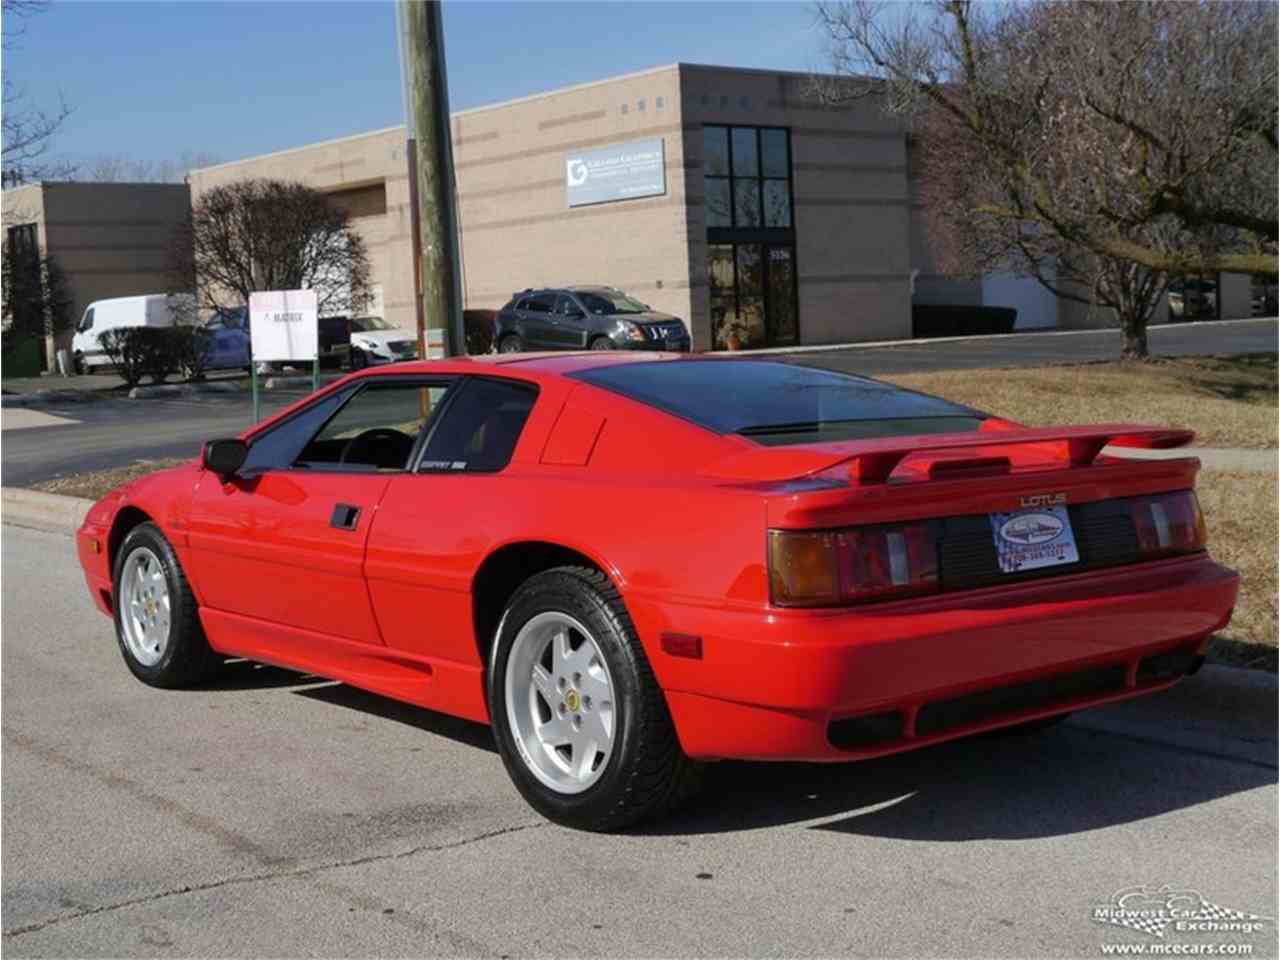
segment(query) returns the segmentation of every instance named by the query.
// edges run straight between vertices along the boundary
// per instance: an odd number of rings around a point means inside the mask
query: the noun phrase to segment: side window
[[[306,444],[315,434],[352,395],[354,387],[331,395],[315,403],[252,440],[242,472],[257,470],[288,468],[293,463]]]
[[[406,468],[418,435],[447,390],[448,384],[425,385],[418,383],[372,383],[361,390],[315,433],[296,458],[295,466],[367,470],[401,470]]]
[[[561,294],[556,298],[555,313],[559,315],[575,315],[581,313],[581,309],[572,298],[565,294]]]
[[[537,397],[537,390],[529,385],[508,381],[474,378],[465,383],[443,413],[441,421],[432,431],[419,470],[426,472],[497,472],[507,465]]]
[[[554,295],[545,293],[529,297],[521,303],[521,309],[531,312],[550,312],[554,299]]]
[[[79,328],[79,332],[84,332],[92,329],[94,321],[94,308],[91,307],[86,310]]]

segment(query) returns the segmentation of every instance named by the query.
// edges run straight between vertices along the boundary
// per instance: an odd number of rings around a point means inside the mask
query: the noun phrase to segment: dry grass
[[[953,371],[891,375],[884,379],[1030,425],[1045,426],[1073,423],[1136,422],[1193,428],[1199,446],[1268,449],[1277,447],[1277,357],[1273,354],[1223,358],[1215,357],[1181,358],[1138,364],[1116,362],[1014,369]]]
[[[70,475],[40,482],[34,485],[35,489],[56,494],[97,500],[121,484],[156,471],[189,462],[190,458],[169,458],[154,460],[139,460],[125,467]]]
[[[1277,572],[1277,498],[1280,493],[1277,474],[1219,472],[1207,471],[1200,474],[1197,491],[1207,522],[1210,552],[1222,563],[1239,571],[1241,578],[1240,595],[1231,624],[1213,641],[1212,658],[1219,661],[1276,669],[1278,587]]]

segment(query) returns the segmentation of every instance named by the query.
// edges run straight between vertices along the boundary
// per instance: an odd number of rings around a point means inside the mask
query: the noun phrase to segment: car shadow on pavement
[[[448,738],[465,745],[496,753],[496,748],[489,726],[481,724],[388,698],[339,683],[332,684],[293,691],[297,695],[358,711],[414,727],[427,733]]]
[[[1026,839],[1062,836],[1141,820],[1277,782],[1275,768],[1135,740],[1118,734],[1094,732],[1068,724],[1048,731],[962,740],[880,759],[846,764],[801,764],[723,763],[712,766],[702,795],[684,812],[639,829],[638,834],[685,835],[756,829],[794,823],[829,832],[904,840],[950,842],[985,839]]]
[[[198,684],[196,689],[207,691],[262,689],[328,683],[333,681],[315,675],[302,673],[248,660],[233,659],[227,661],[210,677]]]

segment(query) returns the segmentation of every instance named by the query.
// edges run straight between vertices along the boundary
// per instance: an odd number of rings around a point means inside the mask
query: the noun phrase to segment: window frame
[[[405,472],[425,476],[455,476],[478,475],[494,476],[503,473],[510,467],[520,442],[523,438],[541,396],[541,389],[537,383],[517,378],[474,374],[465,374],[457,377],[457,381],[428,422],[410,460],[411,468]],[[502,467],[493,470],[424,468],[422,464],[428,447],[436,431],[445,420],[456,397],[462,395],[466,386],[475,381],[488,381],[521,388],[533,394],[533,400],[528,415],[509,457]]]
[[[761,302],[766,346],[794,345],[802,341],[799,302],[799,270],[794,193],[794,154],[791,128],[782,126],[705,123],[703,129],[723,130],[727,149],[728,175],[711,175],[703,172],[704,196],[708,181],[728,182],[730,225],[706,225],[706,269],[710,271],[710,247],[730,247],[730,261],[733,266],[732,288],[729,292],[735,314],[741,315],[744,299],[739,268],[739,247],[752,244],[759,248],[762,262]],[[793,336],[784,340],[776,337],[770,301],[771,282],[768,275],[771,250],[775,248],[789,248],[791,275],[790,296]],[[789,223],[785,226],[769,226],[765,205],[766,183],[785,181]],[[756,174],[738,176],[733,143],[735,131],[748,130],[755,134]],[[787,177],[770,176],[766,172],[764,142],[766,132],[780,132],[784,138]],[[759,224],[741,225],[738,221],[738,183],[753,183],[760,220]],[[712,318],[713,343],[719,336],[719,331]]]
[[[396,469],[379,468],[358,464],[347,465],[319,463],[315,465],[301,466],[296,456],[289,464],[255,467],[245,476],[254,477],[273,471],[303,474],[366,474],[389,475],[409,473],[419,458],[425,437],[457,392],[456,387],[463,378],[455,374],[425,377],[421,375],[396,375],[392,374],[365,378],[344,388],[346,395],[305,441],[298,455],[360,394],[373,385],[389,385],[417,387],[445,386],[445,394],[417,435],[404,467]],[[251,454],[254,445],[332,398],[334,394],[327,393],[246,439]]]

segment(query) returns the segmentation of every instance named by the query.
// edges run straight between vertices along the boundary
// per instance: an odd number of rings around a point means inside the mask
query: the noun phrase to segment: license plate
[[[1010,513],[994,513],[989,515],[1000,569],[1005,574],[1079,562],[1079,555],[1067,508],[1062,506],[1027,509]]]

